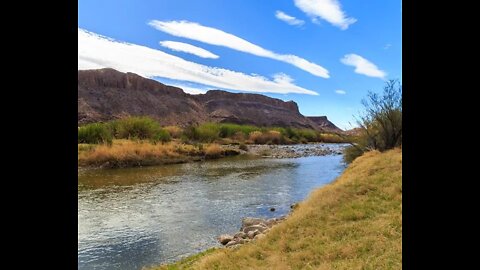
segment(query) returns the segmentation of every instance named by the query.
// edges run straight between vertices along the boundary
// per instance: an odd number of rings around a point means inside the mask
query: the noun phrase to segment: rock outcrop
[[[340,133],[344,131],[342,130],[335,125],[330,121],[328,120],[327,116],[308,116],[305,118],[307,118],[316,124],[320,128],[326,131]]]

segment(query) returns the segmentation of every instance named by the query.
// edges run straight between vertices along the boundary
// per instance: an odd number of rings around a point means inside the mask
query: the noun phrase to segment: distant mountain
[[[324,116],[318,117],[306,117],[299,113],[297,104],[293,101],[288,102],[258,94],[234,93],[218,90],[210,90],[206,94],[192,95],[185,93],[181,88],[165,85],[157,81],[145,78],[133,73],[124,73],[109,68],[94,70],[78,70],[78,120],[79,124],[117,119],[128,116],[149,116],[157,120],[163,125],[175,125],[184,126],[212,121],[213,122],[224,122],[262,126],[275,126],[305,128],[334,131],[339,129]]]
[[[321,128],[327,131],[334,132],[343,132],[343,131],[330,121],[327,118],[327,116],[307,116],[308,120],[309,119],[315,123]]]

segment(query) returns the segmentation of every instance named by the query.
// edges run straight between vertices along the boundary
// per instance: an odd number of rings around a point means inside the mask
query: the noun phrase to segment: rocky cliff
[[[145,78],[132,73],[124,73],[111,69],[100,69],[96,70],[78,70],[78,124],[116,119],[128,116],[135,116],[146,115],[156,119],[163,125],[174,125],[185,126],[209,121],[218,122],[226,122],[242,124],[250,124],[260,126],[276,126],[319,129],[324,128],[338,128],[324,117],[306,117],[299,113],[297,104],[292,101],[288,102],[258,94],[234,93],[217,90],[210,90],[206,94],[192,95],[185,93],[179,88],[165,85],[157,81]]]

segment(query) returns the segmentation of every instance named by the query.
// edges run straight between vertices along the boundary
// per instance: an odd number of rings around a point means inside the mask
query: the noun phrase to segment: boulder
[[[235,238],[243,239],[247,237],[247,234],[242,231],[237,233],[234,235],[234,239]]]
[[[218,237],[218,241],[223,245],[225,245],[230,242],[233,238],[232,236],[227,234],[223,234]]]
[[[259,225],[255,225],[249,226],[244,228],[243,231],[244,232],[248,234],[248,232],[257,230],[261,232],[265,231],[267,228],[267,226],[263,224],[262,225],[258,224]]]
[[[258,218],[247,217],[242,219],[242,229],[250,226],[255,225],[262,223],[265,223],[265,219],[259,218]]]
[[[253,239],[255,235],[255,231],[250,231],[247,233],[247,237],[250,239]],[[257,230],[256,230],[257,232],[259,231]]]
[[[251,239],[247,239],[249,238],[245,239],[240,239],[238,242],[239,244],[243,244],[247,243],[251,241]]]
[[[234,245],[237,245],[239,243],[236,241],[232,240],[228,242],[225,246],[226,247],[230,247]]]

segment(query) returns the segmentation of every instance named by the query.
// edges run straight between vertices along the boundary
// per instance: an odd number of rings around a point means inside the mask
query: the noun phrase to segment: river
[[[87,170],[79,172],[78,187],[78,269],[139,269],[143,267],[174,261],[214,246],[219,246],[216,237],[222,233],[236,233],[241,225],[241,219],[246,216],[270,218],[288,214],[291,204],[305,199],[312,190],[333,181],[345,168],[341,155],[327,155],[285,159],[266,159],[242,156],[213,161],[139,168],[100,170]],[[340,148],[344,145],[331,145],[329,147]],[[274,212],[269,211],[271,207],[276,208]]]

